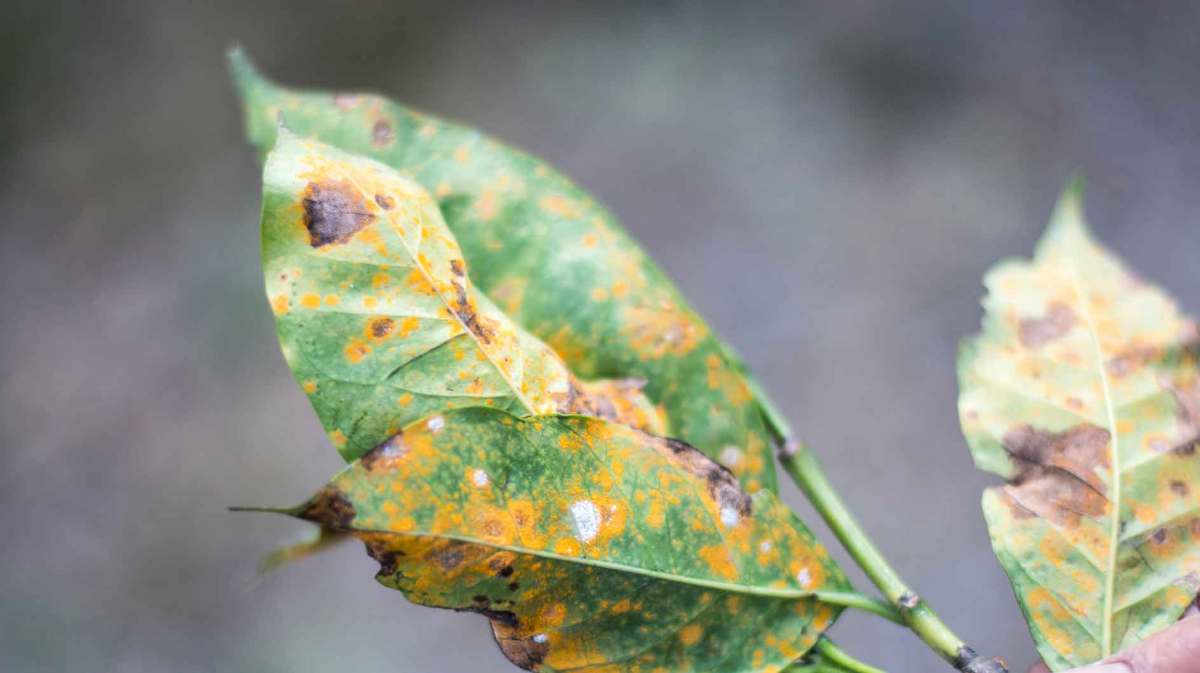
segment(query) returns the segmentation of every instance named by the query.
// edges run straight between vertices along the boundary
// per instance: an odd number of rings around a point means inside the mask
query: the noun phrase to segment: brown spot
[[[513,575],[514,571],[513,567],[510,565],[506,565],[497,572],[498,577],[507,578]]]
[[[395,202],[393,198],[387,195],[377,194],[374,197],[375,202],[382,208],[386,210],[390,210],[395,206]]]
[[[509,591],[516,591],[519,587],[520,586],[518,582],[513,581],[508,584],[507,587]]]
[[[368,323],[368,330],[371,336],[377,339],[382,339],[388,336],[393,330],[395,325],[393,319],[386,317],[372,318]]]
[[[1169,380],[1161,382],[1174,398],[1177,406],[1178,430],[1174,440],[1176,454],[1188,456],[1195,452],[1195,443],[1200,440],[1200,377],[1190,381],[1188,385],[1181,385]]]
[[[462,260],[458,259],[453,259],[449,262],[452,273],[456,276],[461,277],[465,275],[464,265]]]
[[[516,666],[522,669],[531,671],[536,670],[541,666],[549,652],[549,644],[543,636],[541,643],[534,639],[537,634],[533,636],[517,636],[514,629],[503,624],[492,622],[493,634],[498,646],[506,657]]]
[[[394,133],[391,125],[387,120],[381,119],[375,122],[372,128],[372,143],[377,147],[383,147],[391,144],[394,138]]]
[[[334,100],[336,106],[341,110],[345,111],[353,109],[360,103],[362,99],[359,95],[339,93],[335,95]]]
[[[374,220],[375,216],[367,211],[367,205],[353,185],[345,180],[335,182],[310,182],[306,189],[302,201],[304,212],[303,220],[310,236],[310,245],[315,248],[336,243],[344,243],[351,239],[355,234]]]
[[[382,442],[362,456],[359,461],[363,468],[370,472],[380,469],[388,469],[394,466],[395,462],[404,456],[409,451],[403,440],[403,433],[399,432]]]
[[[383,539],[374,538],[363,541],[368,555],[381,565],[376,575],[377,578],[386,578],[397,574],[400,559],[407,555],[404,551],[390,548]]]
[[[1017,507],[1016,516],[1023,516],[1031,513],[1061,523],[1076,525],[1081,516],[1097,517],[1105,513],[1107,505],[1107,485],[1096,469],[1109,469],[1109,432],[1092,424],[1081,424],[1058,433],[1037,430],[1028,425],[1022,425],[1008,432],[1001,442],[1018,469],[1004,489],[1010,504]]]
[[[680,464],[686,471],[705,481],[709,495],[717,504],[719,509],[731,508],[743,518],[752,515],[752,499],[741,489],[735,476],[725,467],[714,461],[692,446],[678,439],[663,437],[658,439],[665,448],[669,450],[676,463]]]
[[[298,516],[303,519],[337,530],[345,530],[350,528],[356,515],[355,507],[341,490],[328,484],[315,496],[309,501]]]
[[[458,567],[463,561],[465,557],[465,548],[468,543],[452,540],[443,545],[435,547],[428,552],[426,559],[435,563],[444,571],[451,571]]]
[[[451,283],[455,289],[456,295],[455,304],[453,308],[454,313],[467,329],[481,341],[485,344],[491,343],[492,330],[484,325],[480,320],[477,312],[469,300],[464,286],[461,282],[455,281]]]
[[[1030,349],[1037,349],[1045,344],[1066,334],[1077,322],[1076,316],[1069,306],[1060,302],[1052,302],[1046,314],[1040,318],[1028,318],[1020,320],[1019,329],[1019,337],[1023,346]]]
[[[1190,492],[1189,486],[1185,482],[1178,480],[1172,480],[1169,485],[1172,492],[1181,497],[1186,497]]]
[[[514,612],[508,611],[496,610],[484,608],[477,608],[471,607],[464,610],[484,615],[494,623],[498,623],[508,627],[516,627],[520,624]]]
[[[1157,528],[1149,537],[1149,541],[1154,544],[1160,545],[1167,541],[1167,531],[1163,528]]]
[[[1160,357],[1159,349],[1150,347],[1132,347],[1113,357],[1106,364],[1106,369],[1109,374],[1118,378],[1145,366]]]

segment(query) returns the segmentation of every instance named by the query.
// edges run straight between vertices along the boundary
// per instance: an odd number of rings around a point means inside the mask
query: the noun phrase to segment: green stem
[[[829,482],[818,461],[808,447],[789,440],[780,451],[780,463],[808,498],[849,553],[899,613],[907,626],[936,653],[964,673],[1007,673],[1007,669],[999,660],[979,656],[958,637],[917,594],[908,587],[863,530]]]
[[[826,637],[822,636],[813,649],[825,659],[842,669],[855,673],[886,673],[883,670],[857,660],[838,647]]]
[[[902,626],[907,626],[901,613],[891,604],[873,597],[852,591],[850,592],[816,592],[815,597],[823,603],[857,609],[877,615]]]

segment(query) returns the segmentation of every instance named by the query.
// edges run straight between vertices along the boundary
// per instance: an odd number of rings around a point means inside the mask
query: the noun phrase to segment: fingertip
[[[1197,673],[1200,657],[1200,614],[1186,617],[1169,628],[1153,636],[1127,653],[1114,657],[1112,661],[1117,661],[1128,665],[1134,673]]]

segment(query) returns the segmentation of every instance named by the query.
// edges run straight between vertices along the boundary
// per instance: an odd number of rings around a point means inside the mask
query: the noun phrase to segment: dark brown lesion
[[[1078,321],[1073,310],[1067,304],[1055,301],[1050,304],[1045,315],[1039,318],[1027,318],[1020,321],[1018,328],[1020,342],[1025,348],[1036,349],[1068,333]]]
[[[1017,470],[1004,490],[1016,516],[1025,517],[1035,515],[1068,525],[1077,525],[1081,517],[1099,517],[1107,513],[1107,484],[1097,470],[1110,470],[1109,431],[1085,422],[1057,433],[1036,429],[1029,425],[1018,426],[1003,436],[1002,443]]]
[[[404,443],[403,432],[398,432],[380,443],[360,457],[359,463],[366,471],[371,472],[381,469],[387,469],[397,459],[407,453],[407,447]]]
[[[391,123],[384,119],[379,119],[373,124],[371,133],[372,139],[372,144],[378,147],[385,147],[391,144],[394,139],[394,132]]]
[[[310,245],[315,248],[347,242],[359,231],[374,221],[375,215],[370,212],[368,204],[355,187],[348,180],[310,182],[303,193],[302,202],[304,212],[303,221],[308,232]]]
[[[752,498],[743,491],[737,479],[729,469],[713,460],[691,445],[681,440],[667,437],[653,437],[657,442],[668,451],[673,460],[691,474],[703,480],[709,495],[717,504],[720,509],[731,508],[743,518],[750,516],[753,510]]]
[[[543,664],[549,652],[549,642],[544,636],[539,641],[537,634],[530,636],[518,636],[515,628],[494,621],[492,625],[494,638],[502,652],[513,664],[522,669],[533,671]]]
[[[452,282],[455,292],[455,297],[452,311],[465,327],[469,331],[484,344],[489,344],[494,334],[492,329],[483,323],[475,307],[469,299],[465,285],[460,281],[456,280]]]
[[[357,513],[353,504],[339,488],[328,484],[306,504],[298,515],[298,517],[334,530],[349,530]]]
[[[385,210],[391,210],[395,205],[395,201],[391,196],[383,194],[376,194],[374,197],[375,203]]]
[[[374,339],[383,339],[390,335],[394,329],[395,325],[394,321],[388,317],[377,317],[369,319],[368,323],[367,331]]]
[[[386,578],[391,577],[397,573],[402,559],[408,555],[404,550],[395,548],[387,537],[364,538],[364,542],[368,556],[379,563],[380,567],[376,575],[377,578]]]

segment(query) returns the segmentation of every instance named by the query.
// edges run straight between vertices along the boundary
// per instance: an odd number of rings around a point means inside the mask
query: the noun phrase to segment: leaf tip
[[[229,506],[227,510],[233,512],[248,512],[269,513],[282,514],[290,516],[297,516],[304,511],[304,505],[299,506],[287,507],[251,506]]]
[[[1038,246],[1037,253],[1040,254],[1043,249],[1055,241],[1070,237],[1079,237],[1090,239],[1090,232],[1085,221],[1083,205],[1085,188],[1085,178],[1080,174],[1076,174],[1069,178],[1057,201],[1045,233]]]
[[[240,44],[234,43],[227,49],[226,54],[229,69],[234,82],[243,98],[247,96],[248,91],[254,84],[266,81]]]

